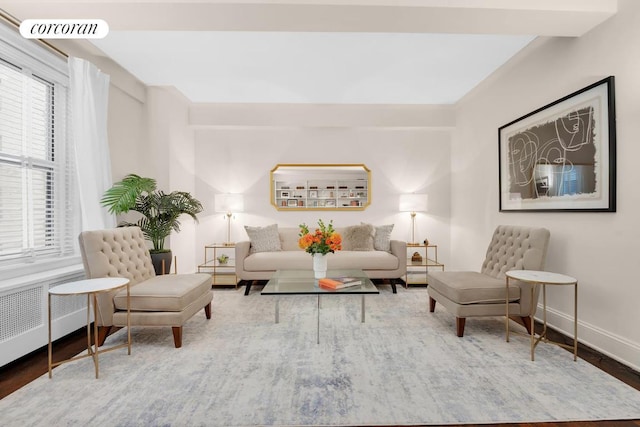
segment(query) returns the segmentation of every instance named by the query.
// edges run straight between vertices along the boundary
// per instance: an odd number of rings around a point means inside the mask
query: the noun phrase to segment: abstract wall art
[[[583,211],[616,212],[615,160],[616,142],[614,88],[614,77],[610,76],[538,109],[499,128],[499,208],[500,212],[517,211]]]

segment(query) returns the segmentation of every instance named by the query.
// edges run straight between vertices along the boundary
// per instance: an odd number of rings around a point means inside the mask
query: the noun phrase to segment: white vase
[[[318,253],[313,253],[313,264],[314,276],[316,279],[325,278],[327,270],[327,259],[326,255]]]

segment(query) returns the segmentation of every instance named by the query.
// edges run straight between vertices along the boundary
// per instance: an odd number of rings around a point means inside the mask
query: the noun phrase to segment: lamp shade
[[[404,194],[400,195],[399,206],[399,210],[402,212],[423,212],[427,211],[428,207],[428,194],[417,194],[413,193],[411,194]]]
[[[243,212],[244,208],[244,199],[242,194],[230,194],[215,194],[214,204],[216,212],[222,212],[226,213],[235,212]]]

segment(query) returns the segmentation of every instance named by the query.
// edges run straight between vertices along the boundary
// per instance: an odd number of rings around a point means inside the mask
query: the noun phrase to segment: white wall
[[[214,212],[213,199],[216,193],[237,192],[245,195],[245,212],[238,214],[232,224],[232,241],[247,240],[243,226],[277,223],[281,226],[296,226],[302,222],[314,226],[320,217],[326,221],[333,219],[335,226],[346,226],[365,221],[380,225],[395,223],[392,238],[410,240],[410,214],[398,212],[398,198],[401,193],[415,192],[429,194],[429,212],[417,215],[416,235],[421,240],[428,236],[430,241],[439,245],[439,257],[444,263],[448,260],[449,235],[450,176],[449,169],[449,131],[425,128],[296,127],[294,122],[291,127],[238,126],[231,128],[214,128],[197,130],[195,140],[196,164],[196,196],[205,203],[205,211],[198,227],[197,240],[199,259],[204,257],[203,248],[206,243],[226,240],[226,220],[223,214]],[[278,211],[270,203],[270,171],[279,163],[364,163],[372,172],[372,204],[363,211]]]
[[[157,179],[158,189],[166,192],[177,191],[186,191],[197,197],[195,192],[194,143],[194,132],[189,126],[188,120],[189,102],[182,94],[172,87],[148,87],[147,92],[147,118],[149,139],[145,149],[144,161],[147,165],[148,175]],[[165,243],[165,247],[170,248],[177,259],[178,273],[190,273],[195,271],[196,261],[196,224],[187,214],[180,217],[180,233],[172,233]]]
[[[636,189],[640,174],[635,159],[640,157],[640,145],[637,140],[640,111],[640,56],[636,53],[640,42],[640,1],[620,0],[618,14],[580,38],[538,39],[478,87],[458,104],[457,125],[452,137],[452,254],[451,267],[458,269],[479,269],[493,229],[499,224],[515,224],[547,227],[552,232],[546,266],[548,270],[570,275],[579,279],[579,336],[581,341],[635,368],[640,370],[640,311],[637,307],[640,300],[640,288],[637,284],[638,242],[640,238],[640,229],[637,212],[640,207],[640,194]],[[616,77],[617,143],[617,213],[498,213],[498,180],[497,131],[499,127],[525,114],[609,75]],[[550,321],[564,331],[571,331],[572,292],[568,289],[548,289],[548,304],[551,309]]]

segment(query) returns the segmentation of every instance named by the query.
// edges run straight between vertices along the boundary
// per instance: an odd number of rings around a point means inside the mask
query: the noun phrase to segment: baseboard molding
[[[640,372],[640,366],[638,362],[640,359],[640,345],[622,337],[580,320],[578,315],[578,341],[583,344],[627,366],[636,371]],[[547,323],[549,327],[569,337],[573,337],[574,323],[573,316],[547,307]],[[538,305],[536,320],[542,322],[542,318],[540,316],[542,312],[542,306]]]

